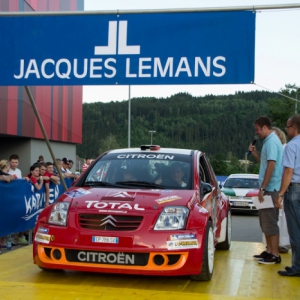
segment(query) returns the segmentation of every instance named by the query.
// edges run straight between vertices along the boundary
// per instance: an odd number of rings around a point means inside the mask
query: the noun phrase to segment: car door
[[[210,214],[212,219],[213,227],[215,226],[216,222],[217,211],[216,202],[217,194],[217,190],[214,177],[209,164],[204,154],[202,154],[199,159],[200,187],[200,192],[201,204],[205,209],[209,211]]]

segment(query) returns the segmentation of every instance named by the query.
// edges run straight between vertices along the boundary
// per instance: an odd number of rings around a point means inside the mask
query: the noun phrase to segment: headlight
[[[52,209],[48,222],[51,224],[66,226],[68,211],[70,203],[66,202],[61,202],[56,204],[55,204]]]
[[[165,207],[161,213],[158,219],[154,228],[154,230],[173,230],[184,229],[185,227],[188,216],[189,211],[190,210],[185,207],[175,206],[171,206],[169,207]]]

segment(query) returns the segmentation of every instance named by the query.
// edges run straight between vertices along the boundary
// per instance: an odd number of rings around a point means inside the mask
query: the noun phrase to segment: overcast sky
[[[258,12],[256,18],[256,36],[255,59],[255,84],[243,85],[179,85],[131,86],[131,98],[147,96],[160,97],[168,97],[180,92],[187,92],[195,96],[203,96],[209,94],[219,95],[223,94],[225,95],[235,93],[236,91],[269,90],[278,92],[288,84],[295,84],[300,87],[300,9],[289,9],[285,10],[263,10]],[[89,11],[96,10],[115,11],[113,10],[155,9],[190,8],[213,7],[224,7],[226,1],[226,7],[234,6],[265,5],[292,4],[299,4],[299,1],[287,0],[276,1],[262,0],[259,1],[237,0],[128,0],[85,0],[85,10]],[[103,102],[128,100],[128,86],[84,86],[83,91],[83,102]]]

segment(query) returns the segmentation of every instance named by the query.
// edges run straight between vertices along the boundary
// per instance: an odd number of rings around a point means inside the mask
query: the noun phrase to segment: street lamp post
[[[128,148],[130,148],[131,132],[131,87],[129,84],[129,89],[128,106]]]
[[[296,91],[296,95],[295,108],[295,115],[297,115],[297,110],[298,112],[297,105],[298,100],[297,97],[297,93]]]
[[[157,132],[153,130],[149,130],[149,131],[151,135],[151,141],[150,145],[152,145],[152,139],[153,133]]]

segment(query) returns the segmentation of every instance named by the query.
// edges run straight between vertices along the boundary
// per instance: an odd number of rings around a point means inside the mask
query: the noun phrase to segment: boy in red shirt
[[[60,180],[59,177],[55,176],[53,173],[53,164],[49,162],[47,163],[41,163],[39,164],[40,170],[40,174],[42,177],[44,181],[45,186],[46,198],[46,202],[44,207],[45,207],[49,206],[50,188],[49,189],[50,179],[53,183],[57,184],[60,184]]]

